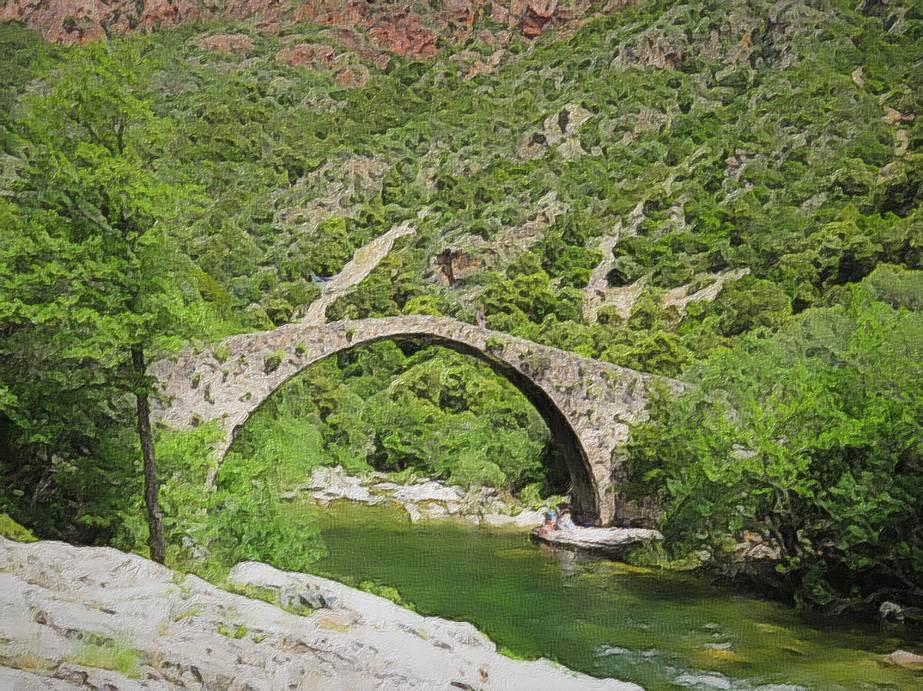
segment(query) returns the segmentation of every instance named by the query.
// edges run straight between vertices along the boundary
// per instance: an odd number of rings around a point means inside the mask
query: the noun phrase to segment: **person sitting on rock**
[[[539,530],[539,537],[544,538],[548,536],[552,532],[556,530],[556,516],[554,511],[550,510],[545,513],[544,522]]]
[[[572,530],[576,528],[576,526],[573,521],[570,507],[566,504],[562,504],[559,508],[558,516],[556,522],[556,530]]]

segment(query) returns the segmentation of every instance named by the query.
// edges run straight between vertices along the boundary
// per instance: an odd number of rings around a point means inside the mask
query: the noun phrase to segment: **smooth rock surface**
[[[923,655],[916,654],[903,650],[897,650],[889,655],[885,658],[888,663],[914,671],[923,671]]]
[[[494,513],[484,515],[481,520],[483,524],[493,527],[500,527],[509,526],[523,528],[534,527],[542,523],[544,516],[544,511],[540,510],[527,510],[515,515],[511,515]]]
[[[421,484],[413,485],[399,485],[394,489],[393,494],[398,500],[415,502],[426,501],[459,502],[462,497],[458,489],[454,487],[444,485],[435,481],[428,481]]]
[[[271,604],[226,592],[196,577],[182,575],[140,557],[108,548],[76,547],[58,542],[19,543],[0,538],[0,660],[0,688],[27,689],[113,688],[118,689],[452,689],[638,689],[635,685],[589,677],[545,661],[516,661],[498,654],[494,644],[470,624],[420,616],[387,600],[326,579],[279,571],[266,565],[249,562],[237,565],[229,578],[230,583],[325,605],[308,616],[294,615]],[[117,650],[134,662],[123,672],[136,672],[133,679],[121,672],[81,666],[89,645],[107,651]]]
[[[562,547],[603,554],[616,554],[626,547],[641,542],[664,539],[662,534],[655,530],[639,528],[589,528],[579,527],[571,530],[555,530],[541,537],[537,529],[532,532],[533,538],[539,541]]]

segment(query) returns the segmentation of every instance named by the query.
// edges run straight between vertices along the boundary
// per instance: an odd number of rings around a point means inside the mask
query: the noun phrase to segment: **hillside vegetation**
[[[787,589],[820,604],[897,596],[923,602],[920,433],[921,253],[923,246],[923,13],[916,1],[650,2],[589,5],[541,22],[541,35],[478,9],[462,35],[441,21],[442,3],[412,5],[432,36],[423,54],[361,22],[348,32],[307,12],[270,25],[256,18],[190,14],[179,26],[64,48],[17,24],[0,27],[0,509],[42,535],[141,549],[139,453],[126,396],[146,386],[126,353],[140,342],[150,354],[298,320],[319,292],[315,278],[338,272],[358,247],[404,221],[415,228],[365,280],[326,310],[329,319],[424,313],[472,321],[482,311],[489,327],[603,360],[702,384],[635,435],[632,491],[663,499],[668,546],[679,554],[708,547],[708,561],[726,560],[725,543],[743,530],[756,531],[781,547]],[[523,397],[487,370],[445,350],[381,345],[320,364],[284,390],[234,449],[250,473],[236,487],[273,486],[264,468],[292,438],[313,462],[431,473],[461,483],[486,483],[529,494],[563,490],[547,431]],[[183,442],[161,434],[168,474],[204,479],[207,430]],[[166,508],[168,541],[178,550],[189,530],[181,500]],[[260,525],[282,524],[276,506]]]

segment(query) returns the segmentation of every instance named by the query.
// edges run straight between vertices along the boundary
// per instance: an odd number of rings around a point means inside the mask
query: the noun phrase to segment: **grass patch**
[[[172,617],[172,622],[177,623],[193,617],[200,613],[203,608],[199,605],[190,605],[179,612]]]
[[[235,625],[219,624],[216,630],[220,635],[237,640],[242,639],[248,633],[248,628],[242,624]]]
[[[500,646],[497,651],[502,655],[508,658],[515,660],[525,661],[533,659],[523,655],[506,646]]]
[[[54,669],[55,665],[50,661],[40,656],[30,653],[22,653],[13,655],[0,655],[0,666],[16,669],[42,671],[50,671]]]
[[[18,523],[4,513],[0,513],[0,536],[19,542],[35,542],[38,538],[28,529]]]
[[[364,591],[384,598],[406,609],[416,612],[417,610],[414,604],[404,598],[396,588],[379,584],[372,581],[362,581],[357,587]]]
[[[116,671],[130,678],[141,678],[140,663],[141,653],[137,650],[114,642],[102,644],[88,642],[81,645],[72,658],[73,662],[82,666]]]
[[[281,364],[284,358],[284,351],[279,349],[267,355],[264,359],[264,373],[269,374],[275,371]]]
[[[300,616],[310,616],[314,611],[312,607],[301,605],[290,605],[284,604],[280,601],[279,590],[273,588],[261,586],[256,586],[248,584],[225,584],[221,587],[228,591],[248,598],[261,600],[282,609],[287,612]]]
[[[219,344],[213,348],[213,352],[212,353],[215,360],[222,364],[226,362],[229,356],[229,350],[227,346],[223,344]]]

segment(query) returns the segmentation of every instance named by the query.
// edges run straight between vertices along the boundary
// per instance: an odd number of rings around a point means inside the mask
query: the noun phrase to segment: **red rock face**
[[[368,81],[370,76],[368,68],[360,64],[349,64],[349,53],[339,54],[334,48],[326,44],[310,43],[302,43],[280,49],[276,54],[275,59],[292,67],[309,67],[315,69],[323,69],[332,72],[334,80],[341,86],[347,88],[363,87]]]
[[[308,44],[302,43],[289,48],[282,48],[276,55],[276,60],[292,66],[298,66],[331,67],[335,62],[336,54],[332,47],[320,44]]]
[[[356,66],[347,66],[337,72],[334,76],[335,81],[341,86],[345,88],[357,88],[365,86],[368,83],[370,76],[368,69],[361,65]]]
[[[178,2],[173,0],[145,0],[139,23],[140,28],[149,30],[158,27],[173,27],[185,20],[196,18],[199,14],[196,4],[188,0],[182,0]]]
[[[434,56],[441,42],[456,45],[471,34],[478,19],[487,16],[530,38],[584,16],[589,9],[589,0],[572,0],[566,8],[557,0],[445,0],[441,9],[423,10],[411,4],[382,6],[370,0],[311,0],[296,7],[288,0],[229,0],[224,4],[208,0],[6,0],[0,8],[0,21],[17,21],[41,30],[46,39],[64,44],[75,44],[104,38],[109,33],[126,33],[174,26],[188,21],[222,18],[251,21],[255,29],[270,35],[296,22],[310,22],[346,31],[343,42],[361,57],[383,68],[388,62],[388,54],[408,55],[419,60]],[[207,49],[225,52],[246,52],[250,47],[216,40],[206,45]],[[614,11],[636,0],[611,0],[605,11]],[[370,46],[361,33],[370,37]]]
[[[390,62],[391,57],[390,54],[380,52],[368,44],[366,37],[353,29],[341,28],[336,28],[333,33],[333,37],[339,45],[350,50],[363,60],[371,62],[379,69],[384,70]]]
[[[494,21],[505,24],[512,29],[517,29],[523,35],[529,38],[534,38],[542,34],[550,28],[557,28],[585,16],[590,10],[590,0],[573,0],[565,6],[558,0],[492,0],[491,17]],[[603,12],[612,11],[637,0],[612,0]]]
[[[372,6],[362,0],[311,0],[295,10],[295,17],[297,21],[307,21],[325,25],[353,28],[361,26]]]
[[[102,38],[106,35],[102,25],[113,23],[113,9],[98,0],[59,0],[55,2],[46,2],[30,0],[13,0],[4,4],[0,11],[0,21],[21,21],[31,26],[41,29],[46,39],[64,44],[73,44]]]
[[[407,55],[419,59],[431,58],[437,51],[436,42],[438,37],[423,26],[419,17],[406,10],[398,10],[383,16],[371,24],[368,29],[376,45],[390,52],[402,55]]]

